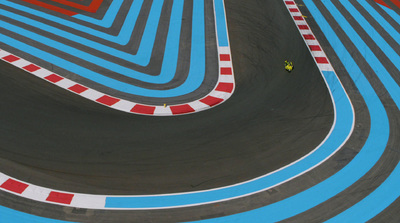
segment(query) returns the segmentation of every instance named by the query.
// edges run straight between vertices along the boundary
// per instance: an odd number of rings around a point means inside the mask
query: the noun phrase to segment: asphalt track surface
[[[94,103],[45,82],[5,63],[1,63],[1,114],[2,119],[0,155],[2,172],[21,180],[54,189],[84,193],[107,194],[154,194],[195,191],[230,185],[257,177],[293,162],[318,146],[328,133],[333,123],[334,112],[331,99],[325,83],[284,4],[279,1],[245,1],[228,1],[226,7],[233,62],[235,71],[236,90],[232,97],[221,105],[209,110],[191,115],[172,117],[148,117],[122,113]],[[41,216],[65,220],[89,222],[170,222],[206,219],[224,222],[251,220],[251,209],[272,206],[275,202],[284,201],[313,187],[346,169],[369,144],[382,154],[370,152],[377,160],[365,173],[339,193],[324,201],[291,217],[280,219],[289,222],[319,222],[329,220],[343,223],[342,215],[347,221],[362,219],[361,215],[350,215],[362,202],[384,204],[383,199],[368,197],[381,189],[398,163],[398,110],[396,100],[383,78],[375,73],[381,72],[370,59],[376,55],[395,82],[399,84],[397,68],[393,64],[400,49],[393,34],[400,29],[391,12],[370,1],[349,1],[351,5],[346,5],[346,1],[315,1],[316,6],[327,19],[370,83],[382,103],[383,110],[365,95],[366,85],[362,85],[362,75],[353,74],[347,61],[351,60],[330,38],[323,35],[327,26],[322,26],[311,1],[299,2],[300,8],[329,57],[352,102],[355,113],[355,128],[346,144],[334,155],[312,171],[269,190],[234,200],[199,206],[173,209],[124,211],[89,210],[39,203],[1,191],[0,203],[6,207]],[[390,48],[381,44],[371,30],[362,31],[367,25],[357,25],[356,20],[349,19],[350,24],[372,50],[372,54],[366,57],[367,49],[360,52],[357,39],[350,32],[337,16],[331,16],[335,7],[344,14],[352,5],[365,17],[383,35]],[[365,210],[376,214],[371,217],[373,222],[398,222],[398,200],[380,213],[379,208],[370,210],[368,205],[361,205]],[[365,2],[375,9],[396,30],[388,32],[383,22],[374,22],[377,16],[370,17],[363,8]],[[282,69],[282,61],[289,59],[295,61],[295,70],[289,74]],[[387,114],[390,126],[385,144],[385,119],[375,117]],[[215,218],[242,212],[245,218],[235,215],[230,218]],[[266,212],[260,219],[275,219]],[[395,187],[390,194],[396,199],[398,192]],[[396,54],[385,55],[391,47]],[[345,13],[345,18],[357,18]],[[394,9],[392,2],[384,1]],[[374,202],[365,202],[367,198]]]

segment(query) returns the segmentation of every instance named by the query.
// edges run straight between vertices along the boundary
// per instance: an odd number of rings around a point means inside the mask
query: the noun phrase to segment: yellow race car
[[[293,63],[290,61],[285,60],[285,70],[288,70],[286,71],[291,72],[293,69]]]

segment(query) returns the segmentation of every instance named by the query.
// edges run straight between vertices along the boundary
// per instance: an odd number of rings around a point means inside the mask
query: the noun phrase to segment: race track
[[[1,102],[0,171],[0,222],[51,222],[55,219],[78,222],[183,222],[203,220],[207,222],[366,222],[396,222],[400,220],[398,200],[400,193],[398,137],[400,93],[397,63],[400,59],[400,22],[396,1],[348,0],[316,1],[310,0],[294,1],[225,1],[225,8],[220,0],[183,1],[177,0],[90,1],[46,0],[35,1],[0,0],[0,79]],[[52,81],[55,76],[41,78],[12,65],[5,52],[9,52],[56,74],[62,82]],[[77,93],[77,85],[105,94],[99,99]],[[285,59],[294,60],[295,68],[290,74],[282,68]],[[223,40],[225,16],[230,40]],[[327,55],[330,64],[319,49],[319,43]]]

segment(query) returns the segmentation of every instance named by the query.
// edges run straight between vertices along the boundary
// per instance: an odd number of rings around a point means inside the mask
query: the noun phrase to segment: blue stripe
[[[365,59],[374,71],[385,87],[389,93],[399,109],[400,107],[400,88],[390,74],[375,55],[368,46],[346,20],[331,2],[327,0],[323,0],[329,10],[329,11],[336,20],[340,26],[349,37],[353,43],[360,51],[363,55]],[[364,24],[366,29],[367,33],[374,33],[374,41],[382,47],[389,51],[389,58],[396,58],[400,62],[400,58],[390,47],[388,48],[385,43],[382,39],[368,24]],[[352,11],[352,15],[356,16],[358,18],[356,11]],[[343,1],[344,5],[347,1]]]
[[[289,198],[255,210],[243,213],[221,218],[203,221],[201,222],[275,222],[289,218],[305,211],[325,201],[341,192],[361,178],[380,158],[387,144],[389,136],[389,121],[385,110],[379,98],[370,84],[350,54],[315,5],[312,0],[303,0],[305,4],[337,54],[359,90],[365,101],[370,113],[371,121],[371,125],[369,137],[360,152],[348,165],[331,177],[317,185]]]
[[[153,4],[153,6],[149,16],[149,20],[146,24],[146,28],[143,34],[141,43],[137,55],[133,55],[99,43],[76,35],[45,24],[14,13],[3,10],[0,10],[0,14],[2,15],[35,27],[48,32],[73,41],[100,51],[143,66],[147,66],[150,60],[151,55],[156,35],[157,29],[157,24],[160,18],[161,14],[162,4]],[[173,27],[178,24],[173,23],[170,27],[171,32],[175,32],[181,28],[179,27]],[[137,13],[135,17],[130,22],[135,25],[139,14]],[[179,32],[175,35],[169,37],[178,39],[175,41],[179,41]],[[126,33],[130,38],[133,33]],[[171,18],[172,21],[176,18]]]
[[[181,19],[178,19],[171,28],[171,31],[168,36],[170,39],[173,34],[172,40],[167,41],[167,44],[171,44],[172,46],[167,45],[163,63],[166,64],[159,76],[153,76],[130,69],[98,57],[62,43],[27,30],[8,23],[6,22],[0,21],[0,26],[11,31],[30,38],[36,41],[44,43],[48,46],[58,49],[62,49],[62,51],[71,55],[72,56],[77,56],[89,62],[123,75],[143,81],[154,83],[168,83],[173,77],[175,73],[179,49],[179,38],[181,22]],[[51,59],[48,53],[44,53],[44,51],[38,50],[31,51],[26,49],[24,46],[16,44],[14,40],[14,44],[8,42],[7,44],[23,51],[29,52],[31,54],[44,60],[49,61],[58,66],[82,76],[88,77],[83,73],[87,71],[83,68],[79,70],[80,66],[76,65],[74,70],[70,69],[70,66],[66,66],[65,63],[57,63],[58,60]],[[181,18],[183,7],[183,1],[178,1],[182,4],[174,3],[175,8],[174,13],[178,18]],[[7,13],[2,10],[1,9],[0,13]],[[2,38],[1,41],[7,43]],[[96,79],[89,79],[96,81]],[[198,29],[202,31],[204,29]],[[171,64],[176,66],[171,66]],[[170,68],[166,70],[165,68]]]
[[[385,30],[396,42],[400,44],[400,35],[397,31],[397,30],[392,27],[376,10],[372,7],[371,6],[367,1],[363,0],[358,0],[359,4],[364,7],[367,11]]]
[[[77,19],[103,27],[108,28],[110,28],[115,19],[118,12],[122,5],[123,1],[112,1],[107,11],[104,16],[101,20],[90,17],[80,14],[78,14],[71,17],[73,17]]]
[[[205,45],[204,22],[204,6],[198,7],[205,1],[196,1],[196,7],[193,11],[192,48],[190,69],[188,77],[184,84],[174,89],[162,90],[154,90],[142,88],[112,79],[90,70],[77,65],[58,57],[3,35],[0,35],[1,41],[16,48],[22,49],[30,54],[40,58],[45,58],[57,66],[65,69],[103,85],[120,91],[132,94],[151,97],[158,97],[162,98],[180,96],[192,92],[198,88],[204,79],[205,73]],[[170,71],[172,73],[164,72],[159,76],[139,76],[136,78],[145,80],[152,83],[162,83],[170,81],[175,73],[177,61],[177,57],[170,56],[163,60],[163,71]],[[71,47],[65,46],[65,50],[70,52],[73,55],[87,55],[91,62],[103,65],[114,66],[106,61],[98,59],[94,57]],[[182,18],[184,0],[174,1],[172,13],[178,15],[173,18]],[[167,42],[167,50],[177,50],[179,43]],[[121,68],[118,72],[124,72],[129,76],[140,75],[132,71],[128,72],[128,68]],[[20,33],[26,31],[0,21],[0,23]],[[54,40],[40,38],[46,41],[47,44],[53,44],[57,47]],[[173,21],[180,27],[181,19]],[[169,35],[175,35],[178,31],[169,33]],[[28,33],[34,36],[39,38],[35,33]]]
[[[229,46],[228,36],[227,27],[226,29],[227,24],[226,20],[224,4],[223,0],[215,0],[214,3],[214,8],[216,15],[216,24],[218,39],[218,43],[220,47],[225,47]]]
[[[305,158],[290,166],[276,172],[253,181],[247,182],[243,184],[225,188],[207,191],[182,194],[160,196],[120,197],[113,197],[111,196],[106,198],[106,208],[149,208],[166,207],[188,205],[216,201],[241,196],[263,190],[266,188],[273,186],[299,174],[311,168],[321,162],[335,151],[346,139],[352,130],[353,122],[353,112],[352,107],[342,87],[335,74],[331,72],[323,72],[331,91],[337,112],[336,122],[331,134],[327,140],[315,151]]]
[[[130,10],[126,17],[125,21],[118,35],[114,36],[76,23],[48,14],[26,7],[10,2],[6,0],[0,0],[0,4],[2,4],[24,12],[30,13],[31,14],[68,27],[72,28],[81,32],[84,32],[92,35],[121,45],[125,45],[129,42],[130,38],[130,34],[131,34],[134,28],[135,23],[131,21],[135,21],[139,14],[144,0],[135,0],[131,6]]]
[[[362,200],[350,208],[326,222],[333,222],[331,223],[340,222],[342,223],[347,222],[351,223],[354,222],[366,222],[373,218],[381,212],[396,200],[400,195],[400,165],[397,165],[396,167],[385,181],[376,189],[370,194]]]
[[[73,223],[69,221],[67,221],[55,220],[37,216],[21,212],[8,208],[1,206],[0,207],[0,222],[3,223],[65,223]]]
[[[400,25],[400,15],[399,15],[393,10],[381,5],[379,5],[388,15],[392,17],[392,19]]]

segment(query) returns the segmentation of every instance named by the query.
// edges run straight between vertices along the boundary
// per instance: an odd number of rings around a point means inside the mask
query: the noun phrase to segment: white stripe
[[[89,89],[85,91],[80,94],[80,95],[84,97],[92,100],[95,101],[99,98],[103,96],[104,96],[104,94],[92,89]]]
[[[220,61],[219,64],[220,67],[232,67],[232,62],[230,61]]]
[[[121,100],[119,101],[110,107],[117,109],[128,112],[130,112],[130,110],[137,104],[126,100]]]
[[[225,83],[234,83],[234,79],[233,75],[219,75],[219,83],[217,85],[222,82]]]
[[[219,91],[213,90],[215,91],[212,91],[209,95],[214,97],[224,99],[228,99],[231,95],[231,93],[230,93]]]
[[[34,185],[30,185],[22,194],[23,197],[39,201],[45,201],[46,199],[49,195],[51,191],[51,189],[40,187]]]
[[[32,64],[32,63],[23,59],[20,59],[14,62],[12,62],[12,66],[13,65],[20,68],[24,67],[28,65]]]
[[[52,74],[54,74],[48,70],[42,68],[42,69],[37,70],[37,71],[31,73],[34,74],[36,76],[42,78],[43,80],[45,76],[46,77]]]
[[[311,54],[315,57],[326,57],[326,54],[322,51],[311,51]]]
[[[207,108],[209,108],[209,106],[201,102],[200,103],[200,99],[199,101],[195,101],[190,103],[188,103],[195,111],[199,111],[204,110]]]
[[[77,83],[75,82],[65,78],[61,80],[56,83],[54,83],[58,86],[66,89],[70,87],[75,85]]]
[[[218,47],[218,53],[221,54],[230,54],[230,47]]]
[[[104,209],[105,206],[106,196],[102,195],[96,195],[78,194],[74,194],[74,196],[72,200],[70,205],[75,207],[86,208],[100,209]]]
[[[163,116],[172,115],[172,112],[169,106],[166,106],[164,109],[164,106],[156,106],[156,108],[154,112],[155,115],[159,115]]]
[[[0,173],[0,186],[2,184],[9,179],[9,176],[6,175],[2,173]]]
[[[0,50],[0,58],[1,58],[11,55],[9,52],[2,50]]]

